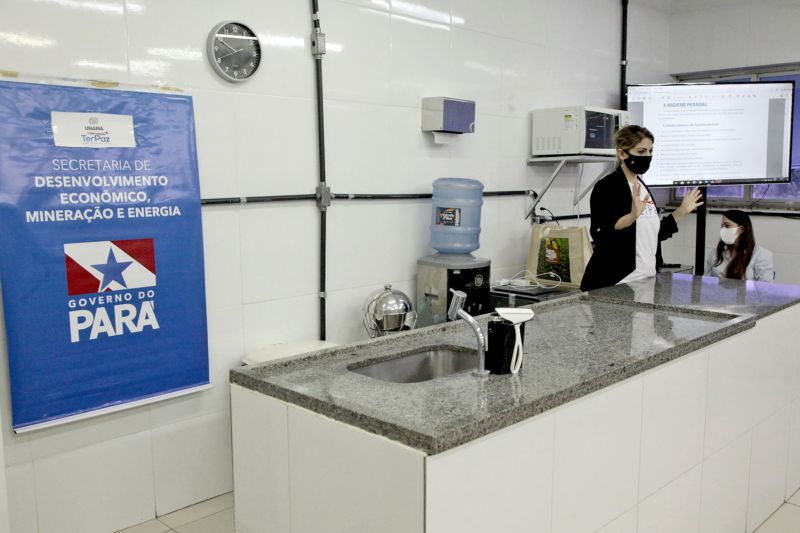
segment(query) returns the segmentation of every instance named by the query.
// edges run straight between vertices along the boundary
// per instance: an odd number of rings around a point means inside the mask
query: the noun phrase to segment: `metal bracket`
[[[548,181],[525,216],[525,219],[535,215],[534,211],[539,203],[564,167],[568,163],[605,163],[606,165],[603,171],[586,187],[582,191],[580,188],[581,183],[576,183],[573,198],[573,205],[577,205],[583,197],[590,192],[597,181],[598,181],[614,168],[617,159],[612,156],[599,156],[586,155],[582,156],[551,156],[532,158],[528,160],[528,165],[537,164],[551,164],[556,163],[556,166]]]
[[[326,38],[325,34],[321,32],[320,28],[314,28],[311,35],[311,50],[314,57],[318,59],[322,57],[326,52]]]
[[[326,300],[327,298],[327,291],[322,291],[324,292],[318,292],[318,298]]]
[[[558,163],[556,167],[549,180],[545,186],[541,191],[531,207],[525,216],[525,219],[529,218],[530,216],[534,214],[535,209],[550,187],[566,163],[566,160],[562,159]]]
[[[330,187],[326,186],[326,182],[320,182],[316,189],[317,200],[316,198],[317,206],[321,211],[325,211],[331,204],[331,192]]]
[[[617,162],[609,162],[600,173],[594,178],[592,182],[581,191],[580,188],[580,183],[577,183],[574,193],[573,200],[573,205],[577,206],[580,201],[591,191],[596,183],[601,179],[614,170]]]

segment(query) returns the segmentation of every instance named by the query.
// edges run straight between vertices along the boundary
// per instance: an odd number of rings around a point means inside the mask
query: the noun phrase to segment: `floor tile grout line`
[[[156,517],[152,519],[161,524],[162,526],[168,528],[162,532],[165,533],[178,533],[177,528],[181,528],[189,524],[195,523],[234,508],[234,502],[232,500],[230,505],[220,508],[214,512],[196,519],[176,526],[172,526],[160,519],[161,518],[177,512],[189,509],[193,507],[201,505],[212,500],[220,498],[232,493],[232,491],[208,499],[175,511],[166,514],[161,517],[156,516]],[[143,522],[129,527],[138,527],[146,522]]]
[[[161,516],[156,517],[157,520],[169,528],[174,528],[182,527],[188,524],[193,523],[226,510],[234,508],[233,500],[231,505],[217,509],[218,510],[193,520],[180,524],[176,526],[172,526],[163,520],[162,518],[197,507],[199,507],[213,500],[219,499],[233,492],[231,491],[208,499],[186,507],[171,512]]]
[[[771,530],[773,526],[769,524],[774,524],[774,522],[771,522],[774,518],[786,504],[790,503],[787,501],[776,510],[761,524],[759,526],[753,533],[759,533],[760,531],[764,531],[765,526],[769,526]],[[797,505],[789,504],[795,507],[799,507]],[[794,523],[791,525],[800,525]]]
[[[196,524],[196,523],[210,518],[218,515],[232,509],[234,507],[227,507],[229,508],[222,509],[216,512],[211,514],[186,523],[176,527],[182,528],[192,524]],[[166,527],[171,527],[170,525]],[[169,533],[168,531],[164,533]],[[169,531],[173,531],[172,529]]]
[[[760,524],[758,526],[753,532],[756,533],[761,530],[769,523],[774,519],[772,518],[779,513],[784,506],[785,506],[786,502],[776,509]]]

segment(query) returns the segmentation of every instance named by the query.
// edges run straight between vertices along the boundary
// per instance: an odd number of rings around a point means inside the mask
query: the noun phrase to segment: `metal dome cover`
[[[406,294],[399,290],[391,288],[391,284],[386,284],[383,289],[379,289],[371,293],[365,301],[363,308],[364,316],[363,323],[369,335],[373,337],[387,334],[394,331],[413,329],[417,317],[411,301]]]

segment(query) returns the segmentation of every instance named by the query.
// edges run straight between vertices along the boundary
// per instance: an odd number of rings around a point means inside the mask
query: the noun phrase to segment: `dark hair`
[[[725,272],[725,277],[736,279],[745,279],[746,269],[752,257],[755,246],[755,239],[751,221],[749,216],[744,211],[734,209],[723,212],[723,216],[740,226],[743,230],[738,236],[733,245],[728,245],[721,240],[719,242],[716,249],[716,259],[714,265],[719,265],[722,261],[722,255],[725,248],[731,251],[731,260]]]

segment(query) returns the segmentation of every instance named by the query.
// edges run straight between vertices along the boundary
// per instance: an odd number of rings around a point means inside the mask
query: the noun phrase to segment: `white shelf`
[[[530,209],[526,214],[525,218],[531,217],[534,213],[537,206],[562,169],[567,164],[600,163],[606,163],[606,169],[599,174],[584,190],[580,190],[580,183],[576,184],[573,201],[573,205],[577,205],[584,196],[592,189],[596,182],[612,170],[616,162],[616,156],[586,155],[557,155],[551,156],[532,157],[528,159],[528,165],[551,165],[555,163],[556,167],[550,178]]]
[[[590,163],[603,162],[607,163],[612,162],[616,162],[616,156],[588,155],[554,155],[552,156],[546,156],[532,157],[528,159],[528,164],[533,165],[551,163],[557,163],[561,161],[564,161],[568,163]]]

